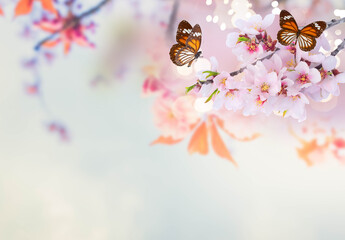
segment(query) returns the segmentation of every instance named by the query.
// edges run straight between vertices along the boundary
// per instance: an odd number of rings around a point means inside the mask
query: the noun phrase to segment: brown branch
[[[63,31],[76,25],[83,19],[93,14],[99,10],[105,5],[112,0],[102,0],[102,1],[97,4],[97,5],[77,16],[66,22],[62,28],[54,32],[45,38],[38,42],[34,48],[36,51],[39,50],[42,45],[46,42],[54,38],[55,36]]]

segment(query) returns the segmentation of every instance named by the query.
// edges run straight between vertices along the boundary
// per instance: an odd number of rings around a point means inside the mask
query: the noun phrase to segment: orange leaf
[[[69,52],[71,47],[71,44],[69,40],[65,40],[64,45],[64,53],[66,56]]]
[[[40,0],[42,4],[42,8],[43,8],[48,11],[52,13],[57,14],[57,12],[53,4],[53,0]]]
[[[197,152],[203,155],[206,155],[208,152],[207,132],[207,129],[206,122],[203,122],[196,130],[191,138],[191,139],[188,146],[188,150],[190,154]]]
[[[183,140],[183,138],[181,139],[173,139],[171,136],[167,137],[161,136],[159,137],[149,145],[161,144],[165,144],[172,145],[177,143]]]
[[[218,132],[215,124],[211,118],[210,119],[210,123],[211,141],[212,145],[214,150],[217,155],[223,158],[225,158],[232,162],[235,166],[239,166],[237,164],[226,147]]]
[[[15,11],[15,16],[24,15],[28,14],[31,12],[34,0],[20,0],[17,5]],[[57,12],[53,4],[53,0],[38,0],[41,1],[42,7],[44,9],[52,13],[57,14]]]
[[[59,42],[60,44],[60,39],[54,39],[56,40],[46,41],[42,46],[49,48],[55,47]]]
[[[24,15],[25,15],[31,12],[33,3],[34,0],[20,0],[16,6],[15,11],[15,16]]]

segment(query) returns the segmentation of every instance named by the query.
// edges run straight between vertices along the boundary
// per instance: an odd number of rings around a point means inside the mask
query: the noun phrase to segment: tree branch
[[[328,22],[326,22],[327,26],[326,29],[328,29],[341,23],[344,23],[345,21],[345,17],[337,20],[335,18]],[[331,53],[332,56],[336,56],[341,50],[345,48],[345,38],[342,43],[338,45],[338,47],[334,50]],[[257,60],[253,63],[250,65],[256,65],[258,61],[262,61],[266,59],[270,59],[276,52],[280,50],[279,48],[276,48],[272,53],[262,58]],[[230,73],[230,76],[235,76],[243,72],[247,67],[243,67],[238,70]],[[202,84],[208,84],[213,83],[213,80],[208,80],[204,81],[198,81]],[[316,67],[317,69],[321,69],[322,65],[323,64],[321,64]]]
[[[54,32],[50,35],[38,42],[34,48],[36,51],[39,50],[42,45],[46,42],[52,39],[58,34],[65,30],[74,26],[79,23],[82,19],[87,17],[93,14],[99,10],[105,5],[112,0],[103,0],[100,2],[95,6],[79,15],[66,22],[62,28]]]

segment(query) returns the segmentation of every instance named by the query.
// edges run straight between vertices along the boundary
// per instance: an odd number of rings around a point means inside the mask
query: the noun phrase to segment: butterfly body
[[[177,44],[175,44],[171,47],[169,55],[171,60],[174,64],[178,66],[182,66],[186,64],[190,67],[194,60],[198,59],[201,55],[201,51],[199,51],[201,43],[202,34],[200,26],[197,23],[193,28],[188,22],[184,20],[179,23],[176,35],[176,40]]]
[[[291,44],[294,42],[299,45],[300,49],[304,51],[310,51],[315,48],[316,44],[316,38],[318,38],[327,27],[327,23],[323,21],[317,21],[309,24],[301,29],[299,29],[297,24],[295,20],[291,14],[287,10],[282,10],[280,14],[280,25],[282,29],[278,32],[277,37],[278,40],[281,44],[286,46]]]

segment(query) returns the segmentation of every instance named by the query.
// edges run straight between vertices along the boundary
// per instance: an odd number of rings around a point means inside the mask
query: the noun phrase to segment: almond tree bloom
[[[225,90],[227,83],[228,85],[230,81],[233,81],[233,79],[228,72],[223,71],[212,80],[214,81],[213,83],[218,89],[218,90],[222,91]]]
[[[309,104],[309,100],[307,98],[303,93],[300,93],[294,96],[291,96],[287,98],[285,103],[287,108],[285,115],[286,117],[291,116],[291,117],[296,119],[300,122],[305,120],[306,118],[306,110],[305,105],[308,104]]]
[[[260,112],[265,113],[267,116],[271,114],[273,110],[273,106],[270,102],[266,100],[262,100],[259,95],[258,95],[251,94],[246,97],[244,106],[243,111],[243,115],[246,116],[255,115],[259,113]]]
[[[330,94],[337,96],[340,94],[339,83],[343,82],[345,75],[344,73],[334,74],[333,74],[332,70],[335,69],[337,62],[336,58],[333,56],[328,56],[322,63],[322,67],[320,70],[321,80],[320,82],[309,87],[306,91],[311,98],[316,101],[320,101],[327,98]]]
[[[256,66],[250,67],[248,65],[248,71],[246,71],[247,74],[245,79],[248,85],[248,88],[252,89],[251,90],[251,94],[258,95],[260,96],[261,100],[265,100],[270,96],[274,96],[280,91],[281,87],[281,82],[279,78],[278,80],[277,73],[273,71],[268,73],[264,64],[260,61],[255,65]],[[249,75],[248,72],[252,72]],[[250,85],[254,85],[251,88]]]
[[[286,67],[283,67],[283,63],[279,55],[276,54],[270,59],[265,60],[261,63],[264,65],[268,72],[275,72],[277,75],[278,80],[281,80],[287,69]]]
[[[313,84],[320,82],[321,78],[320,73],[317,69],[314,68],[310,69],[307,63],[306,63],[302,61],[296,66],[295,70],[287,73],[288,78],[289,78],[295,81],[294,87],[299,91],[300,89],[308,87],[312,85]]]
[[[244,42],[243,41],[237,44],[236,45],[232,50],[233,54],[236,55],[238,60],[246,64],[249,64],[253,62],[263,54],[263,48],[261,44],[256,43],[255,38],[251,39],[251,40]]]
[[[72,42],[81,46],[86,47],[94,48],[94,44],[89,41],[86,36],[85,33],[86,30],[92,30],[95,24],[91,23],[88,25],[83,25],[79,20],[75,19],[76,17],[71,13],[65,18],[59,15],[56,19],[50,20],[45,18],[34,24],[43,30],[53,34],[56,32],[60,31],[58,37],[52,40],[47,41],[42,45],[49,48],[54,47],[61,42],[64,46],[64,53],[67,54],[70,50]]]
[[[195,110],[193,106],[194,101],[194,97],[190,96],[183,96],[176,98],[175,97],[161,96],[156,101],[153,107],[154,116],[155,118],[154,120],[157,127],[161,130],[164,137],[171,137],[176,140],[181,139],[185,137],[192,131],[193,127],[199,120],[199,114]]]
[[[164,88],[163,84],[154,76],[151,75],[146,78],[142,87],[142,94],[145,96],[149,96],[149,95],[161,92]]]
[[[228,110],[236,111],[242,109],[244,105],[244,100],[247,94],[248,94],[248,90],[245,87],[245,86],[244,82],[233,80],[232,81],[228,81],[226,84],[226,88],[225,88],[216,95],[213,105],[214,109],[221,109],[223,106]]]
[[[251,16],[248,20],[239,19],[236,21],[235,26],[240,29],[243,33],[249,34],[256,35],[260,33],[266,29],[273,23],[275,16],[276,15],[270,14],[266,15],[264,19],[262,19],[261,15],[257,15],[259,14]]]

